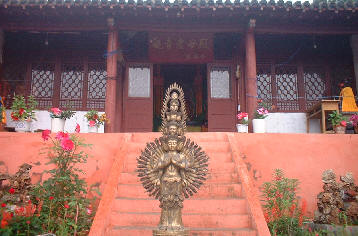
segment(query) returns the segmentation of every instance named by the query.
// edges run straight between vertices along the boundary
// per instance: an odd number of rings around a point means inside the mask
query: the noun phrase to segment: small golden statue
[[[182,88],[175,83],[167,89],[161,112],[162,124],[161,130],[163,135],[159,139],[155,139],[154,142],[148,143],[145,149],[137,159],[139,176],[142,184],[151,197],[153,196],[160,201],[161,215],[159,225],[153,232],[153,236],[171,236],[176,235],[181,236],[188,235],[188,231],[183,227],[181,210],[183,207],[184,196],[187,198],[197,192],[205,179],[207,173],[208,161],[208,157],[200,147],[189,139],[185,137],[187,115],[185,110],[184,95]]]

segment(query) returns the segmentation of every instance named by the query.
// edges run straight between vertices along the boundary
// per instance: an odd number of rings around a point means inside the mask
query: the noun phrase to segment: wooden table
[[[331,111],[329,112],[336,111],[339,113],[339,105],[340,101],[338,100],[322,100],[313,106],[307,113],[307,133],[309,133],[309,120],[312,119],[320,119],[321,121],[321,131],[322,133],[326,133],[326,111]]]

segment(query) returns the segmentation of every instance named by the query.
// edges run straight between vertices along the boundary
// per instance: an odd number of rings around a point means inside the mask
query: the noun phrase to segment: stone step
[[[204,184],[211,183],[238,183],[239,181],[239,177],[237,173],[236,172],[232,173],[228,172],[227,173],[223,172],[217,173],[213,173],[209,172],[207,176],[207,179]],[[137,177],[138,172],[133,172],[129,173],[122,173],[120,174],[119,183],[122,184],[140,184],[140,181],[138,175]]]
[[[247,205],[246,199],[242,198],[234,198],[212,199],[189,199],[184,199],[183,213],[212,214],[247,214]],[[121,212],[138,212],[136,213],[145,212],[154,212],[158,213],[162,210],[159,207],[159,200],[155,199],[121,198],[116,198],[112,211]]]
[[[231,173],[235,172],[235,164],[232,162],[217,162],[209,160],[209,164],[208,168],[209,172],[214,173],[223,173],[221,172]],[[128,173],[135,172],[137,169],[137,163],[136,161],[130,162],[124,162],[123,167],[123,172]]]
[[[230,150],[230,146],[229,142],[225,141],[213,141],[211,142],[196,142],[203,150],[204,151],[208,153],[213,152],[229,152]],[[127,149],[127,153],[131,153],[132,152],[136,153],[140,153],[140,151],[145,149],[146,145],[146,143],[140,142],[128,142],[126,145]]]
[[[233,162],[232,155],[230,152],[210,152],[205,154],[210,158],[209,161],[211,163],[219,163],[217,164],[224,162]],[[129,152],[131,153],[127,153],[126,156],[125,162],[132,163],[136,162],[137,158],[139,157],[141,152]]]
[[[191,236],[255,236],[257,235],[256,231],[248,228],[217,228],[213,229],[209,228],[188,228],[189,234]],[[112,236],[152,236],[152,230],[156,228],[154,227],[142,227],[136,226],[132,227],[122,226],[116,226],[111,229],[111,231],[105,235]]]
[[[205,183],[198,191],[198,192],[193,195],[193,198],[225,198],[223,197],[230,198],[238,198],[242,196],[242,187],[240,183]],[[149,198],[148,194],[145,190],[142,185],[138,184],[119,184],[117,193],[116,197],[119,198]]]
[[[249,215],[245,214],[184,214],[184,212],[182,216],[184,227],[205,228],[250,228],[250,219]],[[147,213],[143,212],[139,213],[126,213],[114,212],[112,211],[110,218],[111,225],[116,226],[156,226],[160,219],[160,213]]]
[[[186,133],[185,136],[190,139],[197,142],[200,141],[206,141],[204,142],[213,141],[227,141],[227,137],[226,133],[217,132],[213,132],[207,133],[208,132],[203,133],[197,132],[194,132],[190,133]],[[149,142],[155,139],[155,138],[159,138],[162,134],[159,132],[155,133],[133,133],[131,140],[131,141],[135,142],[144,143]]]

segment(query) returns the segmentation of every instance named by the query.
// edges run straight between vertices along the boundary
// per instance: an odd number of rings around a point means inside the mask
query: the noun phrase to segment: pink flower
[[[77,122],[75,130],[76,133],[80,133],[80,126]]]
[[[68,139],[69,138],[68,134],[60,131],[61,132],[58,132],[55,138],[58,140],[60,140],[60,141],[64,139]]]
[[[42,133],[42,137],[44,141],[47,141],[49,139],[51,131],[47,129],[48,130],[43,130]]]
[[[87,215],[91,215],[92,213],[92,209],[88,208],[86,209]]]
[[[90,122],[89,120],[89,125],[90,127],[94,127],[95,125],[95,121],[91,120]]]
[[[347,126],[347,122],[343,120],[343,121],[340,122],[340,125],[346,127]]]
[[[68,209],[69,207],[69,205],[68,204],[64,204],[64,208]]]
[[[64,139],[62,139],[61,142],[61,147],[66,151],[72,151],[74,148],[74,144],[72,140],[68,138]]]
[[[55,114],[53,115],[60,115],[62,111],[58,108],[51,108],[51,112]]]

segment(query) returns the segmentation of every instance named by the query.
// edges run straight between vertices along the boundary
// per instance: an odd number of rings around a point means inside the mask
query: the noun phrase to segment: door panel
[[[126,70],[125,90],[124,97],[124,132],[151,132],[153,125],[153,94],[152,69],[152,65],[146,64],[131,63],[127,65]]]
[[[233,78],[233,70],[231,65],[227,64],[214,64],[208,66],[208,122],[208,132],[230,132],[235,131],[236,117],[236,98],[235,81]]]

